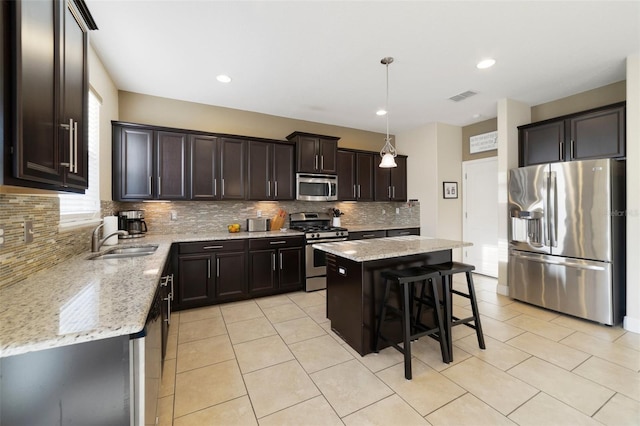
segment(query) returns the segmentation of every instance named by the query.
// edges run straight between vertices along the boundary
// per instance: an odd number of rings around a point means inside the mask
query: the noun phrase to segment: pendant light
[[[389,114],[388,110],[389,90],[389,65],[394,61],[393,57],[382,58],[381,63],[386,66],[386,103],[385,107],[386,113],[386,132],[385,143],[380,152],[380,156],[382,157],[379,167],[384,168],[388,168],[397,167],[395,160],[397,154],[396,150],[391,143],[391,139],[389,135]]]

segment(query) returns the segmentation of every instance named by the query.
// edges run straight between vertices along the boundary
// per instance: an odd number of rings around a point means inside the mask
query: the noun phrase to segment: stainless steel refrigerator
[[[536,305],[608,325],[618,324],[624,315],[625,299],[625,162],[605,159],[555,163],[525,167],[509,170],[509,211],[510,215],[508,281],[511,297]]]

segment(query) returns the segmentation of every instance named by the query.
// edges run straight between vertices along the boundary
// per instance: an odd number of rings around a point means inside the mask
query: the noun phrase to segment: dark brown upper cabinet
[[[84,2],[80,0],[71,1],[22,1],[2,2],[2,25],[9,30],[2,35],[8,38],[3,44],[10,47],[11,54],[4,57],[3,78],[4,84],[13,89],[9,95],[9,107],[5,109],[4,114],[6,141],[3,180],[7,184],[82,193],[88,186],[88,68],[87,64],[88,48],[88,31],[97,28]]]
[[[300,132],[294,132],[287,137],[287,140],[296,142],[297,162],[296,172],[309,173],[316,173],[337,174],[337,143],[340,138],[335,137],[311,134]]]
[[[619,103],[603,107],[519,127],[519,166],[525,166],[553,162],[603,158],[624,158],[626,145],[625,126],[625,116],[626,112],[625,103]]]
[[[374,164],[375,174],[375,186],[374,201],[407,201],[407,157],[398,155],[395,159],[397,166],[393,168],[380,168],[379,165],[382,158],[378,156],[375,160]]]
[[[188,200],[188,173],[187,169],[188,147],[187,135],[183,133],[165,131],[135,126],[131,127],[114,124],[113,129],[113,199],[118,201],[153,200]]]
[[[340,149],[337,154],[338,194],[339,201],[373,201],[374,183],[374,159],[376,154],[369,152],[361,152],[353,150],[344,150]]]
[[[208,135],[193,134],[189,136],[191,157],[190,164],[191,200],[240,200],[245,199],[246,177],[246,140]]]
[[[291,200],[295,199],[294,184],[294,148],[293,144],[275,143],[249,140],[248,145],[248,200]]]

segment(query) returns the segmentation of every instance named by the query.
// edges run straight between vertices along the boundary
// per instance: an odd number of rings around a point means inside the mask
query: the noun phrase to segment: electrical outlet
[[[0,245],[1,247],[4,243],[4,229],[1,225],[0,227]]]
[[[386,210],[384,209],[382,209],[382,215],[385,215],[386,214]]]
[[[173,210],[170,213],[170,217],[172,221],[174,221],[178,219],[177,211]]]
[[[29,221],[24,221],[23,225],[24,229],[24,240],[26,244],[33,242],[34,231],[33,230],[33,221],[27,220]]]
[[[256,215],[258,218],[262,217],[262,212],[261,210],[257,210]]]
[[[400,210],[397,206],[395,213],[396,213],[396,215],[400,214]]]

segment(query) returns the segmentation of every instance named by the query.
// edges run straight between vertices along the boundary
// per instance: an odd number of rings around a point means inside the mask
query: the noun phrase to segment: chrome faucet
[[[93,230],[91,244],[91,252],[98,252],[100,248],[105,242],[109,238],[115,235],[128,235],[128,232],[124,230],[119,230],[112,233],[108,235],[101,239],[100,238],[100,229],[105,225],[102,223]]]

